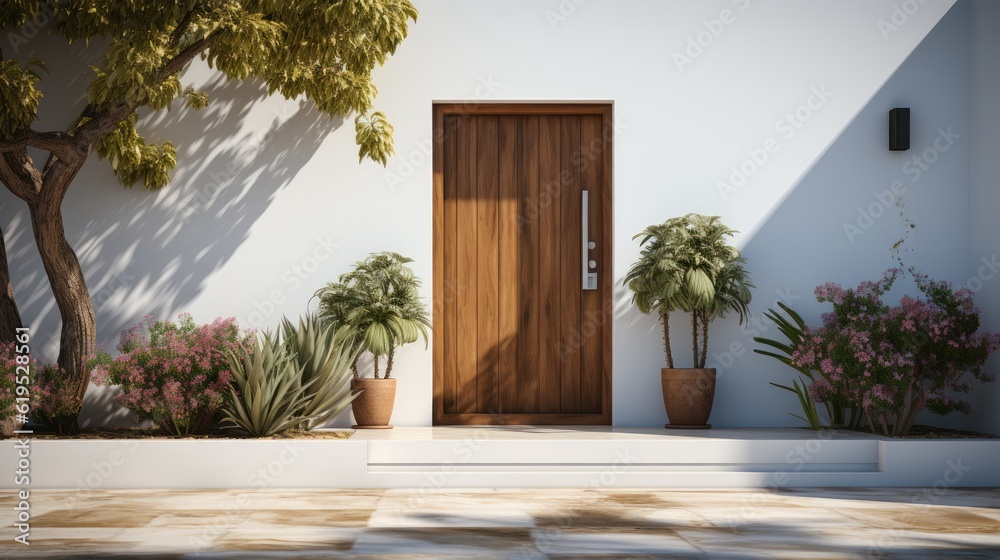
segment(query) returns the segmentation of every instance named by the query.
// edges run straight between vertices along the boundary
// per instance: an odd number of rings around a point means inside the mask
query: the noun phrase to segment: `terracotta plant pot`
[[[357,425],[351,426],[356,429],[389,429],[393,427],[389,423],[393,410],[396,391],[396,379],[354,378],[351,382],[352,391],[363,391],[351,404]]]
[[[713,406],[716,378],[715,368],[705,369],[693,368],[681,369],[662,368],[661,373],[661,381],[664,404],[670,423],[666,424],[665,428],[696,429],[706,429],[712,426],[707,423]]]

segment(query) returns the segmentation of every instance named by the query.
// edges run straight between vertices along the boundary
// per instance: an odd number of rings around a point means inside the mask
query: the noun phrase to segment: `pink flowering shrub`
[[[832,303],[833,311],[823,315],[823,327],[805,329],[802,340],[791,357],[795,365],[818,372],[810,391],[816,402],[842,402],[862,413],[863,421],[879,434],[901,436],[908,432],[919,412],[925,408],[941,415],[956,410],[969,413],[969,404],[948,394],[970,391],[970,386],[963,379],[967,373],[985,383],[994,378],[982,370],[987,358],[1000,344],[1000,334],[978,333],[980,324],[979,309],[973,304],[972,293],[966,289],[952,290],[948,283],[934,281],[910,269],[925,299],[904,296],[898,306],[887,306],[882,300],[900,274],[900,269],[889,269],[878,282],[867,281],[848,290],[832,283],[815,288],[817,301]]]
[[[24,404],[28,405],[27,414],[31,420],[61,434],[74,433],[77,429],[77,419],[81,402],[69,380],[56,365],[43,366],[35,358],[27,358],[27,363],[18,363],[15,342],[0,344],[0,419],[12,418],[15,414],[17,377],[23,377],[24,371],[18,372],[18,366],[27,367],[27,394],[23,395],[27,400]]]
[[[15,390],[19,364],[17,362],[16,346],[14,342],[0,344],[0,421],[12,418],[15,414]],[[28,369],[29,373],[34,364],[30,363],[24,364]]]
[[[249,335],[240,330],[234,318],[216,320],[210,324],[196,326],[190,315],[182,314],[176,324],[170,321],[157,321],[148,316],[140,323],[122,333],[117,348],[121,354],[112,360],[107,354],[99,359],[95,371],[96,381],[106,385],[118,385],[122,388],[117,398],[120,404],[134,412],[139,419],[153,421],[169,432],[179,434],[199,433],[206,430],[228,392],[232,378],[227,355],[229,351],[240,352],[251,343]]]
[[[32,381],[30,406],[31,410],[29,415],[33,421],[40,423],[60,434],[74,433],[78,431],[77,421],[82,404],[82,399],[78,396],[74,382],[56,364],[37,367]]]

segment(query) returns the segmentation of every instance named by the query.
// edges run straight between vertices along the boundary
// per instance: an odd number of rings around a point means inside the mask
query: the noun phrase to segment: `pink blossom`
[[[128,408],[140,419],[151,420],[168,430],[183,433],[198,429],[222,404],[232,378],[227,358],[228,352],[250,347],[250,332],[239,329],[234,318],[225,319],[219,318],[209,324],[197,326],[189,314],[180,314],[176,324],[170,321],[155,321],[151,316],[122,333],[118,347],[120,355],[100,367],[97,377],[103,385],[120,385],[118,402]]]
[[[924,298],[904,296],[896,306],[886,305],[881,299],[901,274],[900,269],[888,269],[879,281],[862,281],[857,287],[845,289],[835,284],[824,284],[815,289],[817,300],[832,303],[833,311],[822,314],[822,327],[804,329],[802,340],[791,356],[793,364],[819,373],[809,390],[816,401],[838,400],[863,411],[873,418],[885,416],[889,425],[901,408],[908,406],[907,395],[913,394],[913,406],[926,406],[937,412],[968,411],[968,404],[944,394],[945,390],[956,392],[968,391],[969,385],[959,380],[967,373],[982,381],[990,381],[995,376],[982,370],[989,355],[1000,346],[1000,334],[979,333],[979,310],[972,303],[972,293],[965,289],[953,290],[948,283],[932,281],[924,275],[910,270]]]

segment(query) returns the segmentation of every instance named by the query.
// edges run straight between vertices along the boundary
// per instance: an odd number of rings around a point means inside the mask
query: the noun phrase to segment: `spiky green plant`
[[[309,430],[326,423],[345,410],[359,393],[352,394],[350,388],[351,368],[359,351],[354,346],[354,333],[349,329],[337,329],[330,325],[324,325],[317,315],[309,314],[300,318],[297,325],[286,318],[282,318],[281,329],[286,350],[301,369],[300,383],[307,388],[305,395],[308,403],[299,414],[304,418],[302,428]]]
[[[338,282],[329,284],[317,291],[315,295],[319,300],[319,313],[322,320],[336,328],[348,328],[356,335],[351,346],[372,352],[375,378],[379,377],[379,358],[386,356],[385,378],[389,378],[393,369],[395,350],[400,346],[414,342],[422,336],[427,344],[430,324],[427,311],[419,296],[420,281],[407,265],[413,260],[392,252],[371,253],[364,261],[356,263],[354,270],[341,276]],[[356,362],[353,366],[354,374],[358,375]]]
[[[674,368],[670,339],[669,315],[675,311],[690,313],[692,320],[692,351],[694,368],[704,368],[707,358],[708,326],[714,319],[723,317],[730,312],[738,313],[740,325],[744,323],[749,314],[752,284],[749,272],[744,268],[745,260],[736,248],[728,244],[727,239],[737,233],[720,222],[720,217],[689,214],[647,228],[635,237],[642,247],[640,257],[627,273],[623,283],[633,292],[633,302],[642,313],[657,313],[661,323],[667,367]]]
[[[791,357],[802,338],[805,324],[801,317],[789,307],[782,302],[778,302],[778,306],[789,316],[784,318],[777,310],[769,309],[764,313],[765,317],[774,323],[777,327],[779,332],[786,338],[786,342],[760,337],[754,337],[754,341],[775,350],[755,348],[755,353],[771,357],[796,370],[812,382],[814,378],[812,372],[808,369],[799,367],[792,362]],[[804,382],[794,378],[792,386],[769,382],[773,386],[796,394],[802,409],[802,416],[790,413],[793,417],[801,419],[808,424],[812,429],[819,430],[822,426],[815,403],[808,392],[808,385]]]
[[[815,401],[809,391],[809,385],[815,380],[813,371],[795,364],[791,358],[801,342],[804,334],[805,322],[798,313],[782,302],[776,302],[787,318],[778,311],[770,309],[763,315],[777,326],[778,330],[785,338],[785,342],[761,337],[754,337],[754,341],[766,347],[753,349],[755,353],[773,358],[799,372],[808,379],[808,383],[803,379],[794,379],[791,386],[770,382],[771,385],[796,394],[802,409],[803,416],[791,414],[807,423],[810,428],[818,430],[823,427],[818,412]],[[823,401],[833,427],[857,428],[861,417],[844,402]],[[849,418],[845,423],[845,409],[850,412]]]
[[[257,437],[264,437],[296,427],[304,421],[300,413],[309,403],[308,390],[313,382],[301,383],[302,368],[289,354],[284,343],[277,337],[266,332],[256,340],[253,350],[246,349],[239,353],[230,352],[229,359],[233,374],[235,387],[231,388],[227,402],[223,409],[224,423],[238,427]]]

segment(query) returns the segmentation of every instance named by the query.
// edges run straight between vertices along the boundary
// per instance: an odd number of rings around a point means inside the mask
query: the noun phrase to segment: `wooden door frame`
[[[433,301],[432,325],[434,333],[444,333],[442,306],[444,299],[444,116],[450,115],[600,115],[602,119],[602,138],[604,142],[602,157],[602,221],[604,225],[599,242],[604,244],[603,259],[607,264],[599,288],[600,297],[604,311],[602,334],[602,401],[600,414],[526,414],[444,413],[444,346],[436,335],[433,341],[433,425],[612,425],[612,337],[614,301],[613,296],[613,214],[612,210],[613,192],[612,170],[613,140],[613,107],[611,103],[520,103],[516,102],[496,103],[433,103],[433,106]]]

